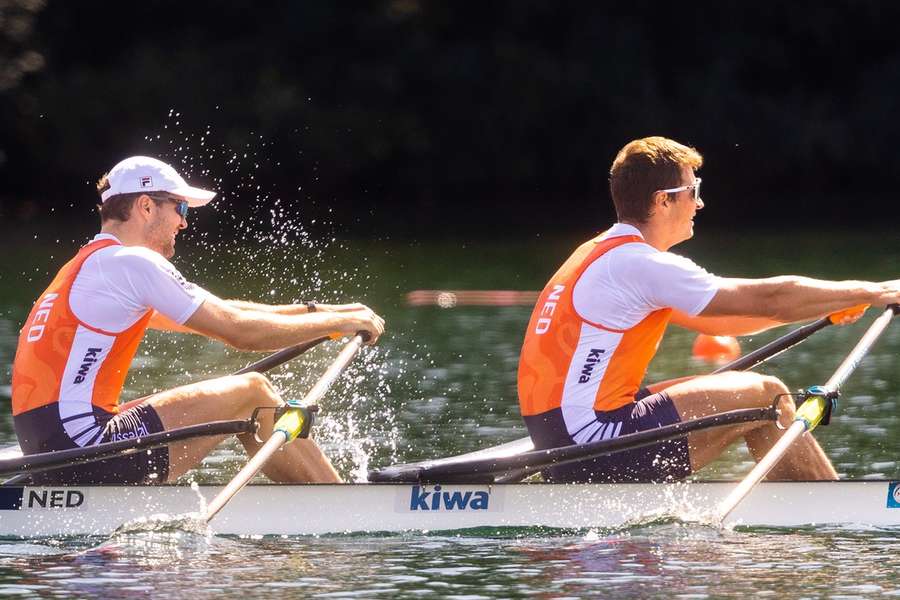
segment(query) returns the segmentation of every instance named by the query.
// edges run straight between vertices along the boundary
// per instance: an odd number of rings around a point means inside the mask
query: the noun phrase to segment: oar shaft
[[[289,419],[287,414],[277,421],[272,435],[260,449],[214,499],[209,503],[204,520],[208,522],[262,469],[265,464],[283,445],[296,438],[303,424],[303,418]],[[302,406],[309,406],[317,403],[324,395],[330,386],[349,363],[365,342],[365,333],[355,335],[313,387],[298,404]],[[279,427],[284,422],[291,422],[291,427],[289,431]]]
[[[276,367],[293,359],[319,344],[329,339],[329,337],[322,337],[311,341],[295,345],[281,350],[263,358],[235,372],[234,375],[239,375],[254,372],[262,373]]]
[[[705,430],[710,428],[762,420],[774,421],[777,417],[772,407],[740,409],[679,422],[654,429],[637,432],[606,440],[547,449],[533,450],[530,443],[527,450],[502,454],[493,454],[483,458],[477,453],[433,461],[395,466],[369,472],[369,481],[376,482],[499,482],[494,474],[502,474],[505,481],[513,478],[509,475],[514,472],[523,477],[548,467],[563,465],[650,445],[684,436],[691,432]],[[506,445],[515,448],[530,440],[525,438]],[[497,452],[495,448],[480,453]]]
[[[335,360],[304,398],[301,404],[305,406],[316,404],[324,395],[332,384],[351,361],[365,342],[363,335],[357,334],[351,340],[342,350]]]
[[[717,513],[720,521],[725,519],[731,512],[778,463],[794,442],[807,431],[812,429],[821,421],[825,405],[824,399],[820,396],[808,399],[797,412],[802,413],[809,408],[813,416],[796,420],[792,424],[768,453],[764,456],[744,479],[717,507]],[[854,371],[890,322],[896,311],[895,306],[889,306],[873,323],[824,386],[827,392],[837,392],[846,380]]]
[[[845,359],[825,385],[828,390],[837,390],[855,370],[865,355],[890,323],[895,312],[893,307],[888,307],[872,324],[853,350]]]
[[[809,324],[802,326],[775,340],[715,370],[713,374],[729,371],[738,371],[751,369],[760,364],[789,349],[823,328],[833,324],[832,320],[828,317],[823,317]]]
[[[207,508],[205,519],[208,522],[259,472],[272,455],[282,447],[289,439],[283,431],[275,431],[262,447],[226,486],[209,504]]]
[[[723,520],[777,464],[789,448],[806,430],[804,423],[796,420],[772,448],[755,466],[751,471],[727,497],[719,505],[717,509],[719,520]]]

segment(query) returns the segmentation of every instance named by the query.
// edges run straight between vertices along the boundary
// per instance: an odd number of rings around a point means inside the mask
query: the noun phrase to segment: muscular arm
[[[183,325],[179,324],[160,313],[154,310],[153,314],[148,324],[150,328],[159,330],[183,333],[199,333]]]
[[[221,300],[226,303],[231,307],[240,310],[250,310],[272,314],[289,315],[295,315],[306,314],[308,311],[306,304],[271,305],[241,300]]]
[[[241,300],[225,300],[229,305],[237,309],[250,310],[285,315],[293,315],[306,314],[309,312],[306,304],[270,305]],[[360,303],[340,304],[334,305],[315,302],[315,312],[352,312],[366,309],[367,307]]]
[[[252,311],[289,316],[294,315],[303,315],[309,312],[306,304],[270,305],[241,300],[218,300],[234,309],[242,311]],[[201,333],[183,325],[181,325],[155,311],[149,323],[149,327],[161,330],[183,333]],[[357,303],[337,305],[322,304],[316,303],[316,312],[351,312],[365,310],[366,308],[363,304]]]
[[[672,323],[700,333],[711,335],[720,335],[737,336],[755,334],[784,324],[783,322],[764,317],[754,317],[732,316],[723,317],[711,316],[692,316],[673,308]]]
[[[373,343],[383,331],[383,320],[365,306],[361,310],[342,312],[321,312],[298,314],[286,314],[240,307],[248,304],[235,305],[232,301],[225,301],[210,295],[184,325],[187,329],[219,340],[242,350],[275,350],[336,333],[349,336],[361,330],[368,331],[372,336]]]
[[[865,304],[880,306],[900,302],[900,282],[827,281],[795,276],[783,276],[763,279],[746,279],[726,278],[720,279],[720,288],[708,305],[701,312],[699,317],[750,317],[767,319],[776,323],[788,323],[819,318],[856,305]]]

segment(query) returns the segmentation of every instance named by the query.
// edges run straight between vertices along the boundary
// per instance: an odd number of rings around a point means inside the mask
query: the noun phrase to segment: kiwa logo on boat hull
[[[414,485],[397,495],[397,510],[404,512],[495,512],[501,507],[502,499],[497,491],[490,488],[453,487],[437,484],[431,487],[423,485]]]

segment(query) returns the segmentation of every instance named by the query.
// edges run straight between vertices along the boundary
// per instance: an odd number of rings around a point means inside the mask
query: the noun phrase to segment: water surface
[[[27,597],[239,597],[280,594],[292,597],[449,597],[468,598],[543,597],[727,597],[766,596],[850,598],[900,596],[900,531],[865,527],[726,531],[668,521],[616,531],[479,530],[459,533],[241,539],[183,532],[130,535],[113,539],[9,540],[0,544],[0,594]],[[185,244],[175,262],[187,276],[222,296],[283,302],[309,299],[365,301],[387,317],[390,332],[379,347],[365,352],[322,402],[323,416],[316,435],[346,477],[356,479],[369,467],[475,450],[525,435],[515,401],[515,366],[530,307],[482,308],[406,308],[402,298],[409,289],[538,289],[579,239],[428,242],[346,241],[300,245],[230,244],[196,235]],[[719,275],[764,276],[791,271],[819,277],[885,279],[896,276],[900,262],[900,242],[894,234],[872,238],[849,234],[742,235],[708,232],[685,246],[684,252]],[[845,388],[837,417],[817,435],[843,477],[900,479],[900,368],[900,328],[890,328]],[[124,393],[127,399],[234,370],[257,358],[193,336],[150,334],[142,347]],[[0,270],[0,361],[8,367],[14,354],[16,332],[36,295],[80,240],[60,240],[53,234],[38,234],[36,241],[12,245]],[[874,310],[859,325],[825,330],[764,366],[794,389],[824,382],[875,316]],[[672,327],[647,375],[651,381],[712,369],[689,356],[694,335]],[[285,396],[301,397],[338,351],[337,344],[327,344],[271,374]],[[244,456],[235,443],[226,443],[186,479],[223,482],[241,466]],[[701,478],[741,477],[752,464],[745,448],[734,447],[719,461],[697,475]],[[15,441],[8,410],[0,420],[0,443]],[[785,329],[742,340],[745,351],[767,342]],[[9,371],[0,383],[8,398]]]

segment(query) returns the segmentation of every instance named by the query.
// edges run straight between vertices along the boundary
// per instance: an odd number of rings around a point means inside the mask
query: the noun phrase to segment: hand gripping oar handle
[[[718,506],[717,515],[720,522],[726,518],[734,509],[771,470],[780,460],[792,444],[804,433],[813,429],[819,424],[828,408],[829,394],[836,393],[858,366],[863,358],[890,323],[894,315],[900,314],[899,305],[890,305],[872,324],[854,348],[823,387],[821,393],[809,397],[797,411],[797,417],[794,422],[771,449],[757,464],[745,478]]]
[[[333,363],[301,401],[297,403],[289,403],[290,408],[274,423],[272,435],[263,446],[213,500],[209,503],[204,519],[208,522],[249,482],[271,457],[278,450],[285,444],[296,439],[314,410],[311,406],[316,404],[324,395],[332,384],[351,361],[362,346],[369,338],[368,332],[358,332],[342,350]]]

